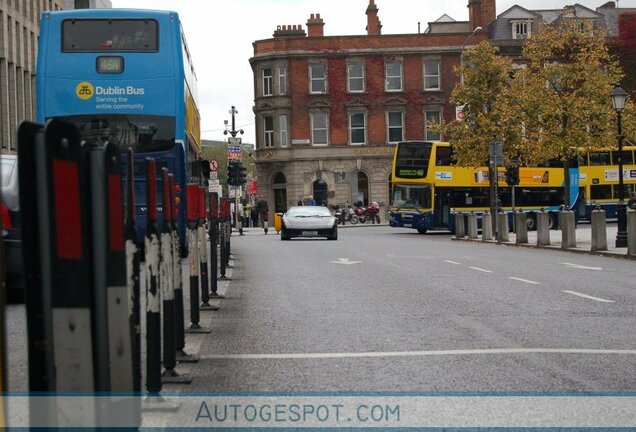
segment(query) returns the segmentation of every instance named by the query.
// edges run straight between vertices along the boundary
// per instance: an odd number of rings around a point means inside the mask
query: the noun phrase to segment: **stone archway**
[[[328,200],[329,188],[327,182],[324,181],[320,175],[312,184],[313,194],[315,200],[318,205],[323,205],[328,206]]]

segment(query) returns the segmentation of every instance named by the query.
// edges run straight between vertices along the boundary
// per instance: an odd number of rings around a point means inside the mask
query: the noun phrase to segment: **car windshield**
[[[291,217],[326,217],[331,216],[330,211],[326,207],[318,206],[300,206],[296,207],[293,207],[288,210],[286,214]]]

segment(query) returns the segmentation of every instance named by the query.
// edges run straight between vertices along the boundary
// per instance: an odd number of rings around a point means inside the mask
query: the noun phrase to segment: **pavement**
[[[576,248],[562,248],[562,232],[559,230],[550,230],[550,245],[544,246],[537,246],[537,231],[528,231],[528,243],[516,243],[516,234],[513,232],[509,233],[509,242],[486,241],[482,241],[480,236],[476,239],[460,238],[460,239],[453,237],[452,240],[518,247],[558,250],[582,254],[605,256],[626,259],[636,260],[636,255],[628,255],[626,247],[618,249],[615,245],[615,241],[617,230],[616,224],[608,224],[606,230],[608,251],[592,251],[591,244],[591,225],[588,223],[581,223],[577,226],[576,233]]]

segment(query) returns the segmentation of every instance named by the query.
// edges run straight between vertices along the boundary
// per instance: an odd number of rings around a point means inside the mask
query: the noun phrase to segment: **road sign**
[[[209,161],[210,171],[213,172],[217,172],[218,170],[218,162],[215,160],[211,160]]]
[[[463,113],[464,105],[459,105],[455,107],[456,111],[456,120],[459,121],[463,121],[465,116],[464,111]]]
[[[228,160],[233,160],[240,161],[242,158],[240,145],[228,145]]]
[[[231,145],[236,146],[240,146],[242,142],[242,138],[238,137],[228,137],[228,144]]]
[[[218,172],[216,171],[211,171],[210,174],[209,179],[212,180],[217,180],[218,178]]]

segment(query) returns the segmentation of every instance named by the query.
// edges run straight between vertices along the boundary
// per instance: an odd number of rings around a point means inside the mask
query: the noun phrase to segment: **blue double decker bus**
[[[135,155],[135,185],[139,234],[143,236],[146,223],[146,209],[145,159],[152,156],[157,162],[158,167],[166,167],[174,174],[180,200],[178,220],[180,230],[182,255],[185,250],[186,182],[201,182],[201,164],[200,119],[198,109],[196,76],[178,15],[174,12],[162,11],[115,9],[87,9],[44,12],[42,17],[37,68],[37,120],[42,123],[54,118],[67,121],[77,126],[83,138],[97,144],[109,142],[118,144],[123,152],[132,147]]]

